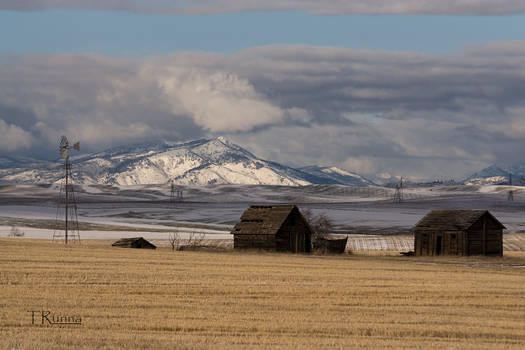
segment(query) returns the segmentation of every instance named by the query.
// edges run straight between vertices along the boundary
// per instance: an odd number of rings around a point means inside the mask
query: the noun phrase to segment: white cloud
[[[55,152],[57,137],[63,133],[81,141],[91,151],[107,146],[161,138],[193,138],[225,133],[260,156],[296,166],[313,164],[355,167],[364,172],[412,173],[433,178],[449,176],[458,177],[496,160],[511,164],[522,159],[520,150],[525,146],[523,117],[525,109],[525,42],[514,41],[471,47],[455,55],[438,55],[401,52],[362,51],[342,48],[280,45],[255,48],[232,54],[186,53],[131,59],[79,54],[21,56],[0,66],[0,117],[3,127],[32,134],[33,144],[22,143],[11,151],[28,147],[42,149],[45,144]]]
[[[167,68],[167,74],[158,77],[159,83],[166,95],[167,100],[171,105],[174,114],[185,114],[191,116],[196,124],[212,132],[223,132],[248,131],[258,126],[280,122],[284,115],[284,111],[264,99],[246,79],[240,79],[237,75],[225,72],[211,72],[200,69],[193,69],[189,71],[177,67]]]
[[[7,152],[14,151],[20,149],[25,149],[30,147],[32,143],[32,135],[28,132],[17,126],[10,124],[8,124],[1,119],[0,120],[0,151]]]
[[[0,2],[0,9],[30,11],[54,8],[63,8],[128,11],[133,12],[162,13],[200,14],[238,12],[247,11],[272,11],[283,10],[302,11],[317,14],[379,14],[390,13],[395,14],[404,13],[445,14],[512,14],[525,12],[525,4],[519,0],[411,0],[351,0],[347,1],[335,0],[227,0],[164,0],[160,1],[142,0],[89,0],[5,0]]]

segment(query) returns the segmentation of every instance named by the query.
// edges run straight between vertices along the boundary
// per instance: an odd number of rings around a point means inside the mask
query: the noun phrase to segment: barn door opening
[[[436,236],[435,254],[436,255],[441,255],[442,251],[442,236]]]

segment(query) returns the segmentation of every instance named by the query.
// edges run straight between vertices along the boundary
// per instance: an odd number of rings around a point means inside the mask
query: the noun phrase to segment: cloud
[[[114,58],[88,54],[61,54],[57,55],[35,55],[21,56],[19,60],[0,67],[0,118],[6,121],[17,120],[35,133],[42,143],[53,144],[63,133],[82,139],[88,150],[103,146],[108,146],[124,142],[132,142],[155,138],[174,138],[183,139],[201,137],[209,133],[247,131],[269,124],[281,123],[286,119],[304,119],[299,108],[280,108],[258,93],[249,81],[219,67],[207,66],[208,55],[197,55],[201,62],[194,64],[192,56],[185,54],[159,58],[151,57],[144,60]]]
[[[24,141],[8,151],[39,152],[47,148],[54,152],[58,138],[63,133],[82,142],[86,150],[99,150],[104,147],[153,139],[186,139],[223,134],[244,145],[260,156],[296,166],[312,164],[336,165],[369,173],[385,172],[427,178],[460,177],[493,162],[508,164],[522,161],[521,150],[525,145],[525,42],[515,41],[468,47],[459,54],[439,55],[404,52],[364,51],[340,48],[293,45],[278,45],[254,48],[231,54],[203,53],[181,53],[140,58],[118,58],[87,54],[27,55],[8,60],[0,66],[0,120],[4,129],[10,128],[33,140],[30,144]]]
[[[525,4],[518,0],[444,0],[440,1],[430,0],[357,0],[351,1],[329,0],[320,1],[316,0],[268,0],[264,1],[256,0],[164,0],[160,1],[140,0],[131,1],[127,0],[65,0],[5,0],[0,3],[0,9],[27,11],[33,11],[54,8],[61,8],[126,11],[134,12],[195,14],[226,13],[248,11],[277,11],[281,10],[302,11],[317,14],[390,14],[407,13],[430,14],[512,14],[525,12]]]
[[[210,73],[202,69],[193,69],[189,71],[178,68],[172,68],[168,73],[158,77],[159,83],[172,107],[173,113],[193,116],[196,124],[212,132],[248,131],[257,126],[279,122],[284,118],[284,111],[268,102],[261,96],[247,80],[241,79],[235,74],[223,72],[216,72]]]
[[[12,124],[8,124],[1,119],[0,120],[0,151],[4,152],[8,152],[16,150],[22,148],[30,148],[32,141],[32,137],[30,133],[23,129]]]

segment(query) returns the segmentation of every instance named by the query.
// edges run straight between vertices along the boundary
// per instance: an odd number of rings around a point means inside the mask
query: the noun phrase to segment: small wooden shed
[[[133,238],[124,238],[120,239],[111,245],[113,246],[127,248],[133,248],[152,249],[156,249],[156,246],[151,243],[143,238],[144,237],[137,237]]]
[[[261,249],[279,251],[287,251],[296,253],[305,252],[311,252],[311,240],[312,230],[298,209],[295,205],[254,205],[247,209],[242,215],[239,222],[233,229],[231,233],[234,235],[234,249]]]
[[[323,237],[319,237],[314,240],[313,247],[314,251],[321,253],[328,254],[328,253],[335,254],[341,254],[345,252],[346,247],[348,239],[348,235],[344,238]]]
[[[487,210],[433,210],[419,221],[413,229],[414,235],[414,250],[416,256],[459,255],[469,256],[470,255],[503,255],[503,233],[504,225],[500,222]]]

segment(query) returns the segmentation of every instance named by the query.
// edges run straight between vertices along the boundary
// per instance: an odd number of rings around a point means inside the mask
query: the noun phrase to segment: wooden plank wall
[[[306,222],[299,213],[292,212],[291,214],[283,224],[276,237],[276,247],[278,251],[288,251],[297,253],[304,252],[311,252],[311,240],[309,228],[307,226]]]
[[[466,233],[462,231],[416,231],[415,236],[414,247],[415,255],[422,256],[432,256],[436,255],[437,249],[436,245],[438,240],[437,237],[441,237],[441,250],[440,255],[467,255],[465,250],[466,244]]]
[[[276,250],[276,240],[274,235],[258,235],[234,234],[234,249],[257,249],[272,250]]]
[[[503,251],[503,243],[502,230],[492,220],[488,220],[485,218],[472,226],[468,232],[469,233],[468,246],[468,255],[502,255]]]

